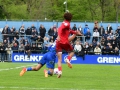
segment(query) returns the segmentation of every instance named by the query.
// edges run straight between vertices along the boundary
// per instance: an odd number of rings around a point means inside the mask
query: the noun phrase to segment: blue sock
[[[48,75],[52,75],[50,71],[48,69]]]
[[[28,67],[27,70],[28,71],[32,71],[32,67]]]

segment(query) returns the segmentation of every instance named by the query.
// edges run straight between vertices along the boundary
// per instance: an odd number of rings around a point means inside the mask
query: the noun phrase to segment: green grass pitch
[[[63,64],[63,73],[61,78],[57,78],[57,76],[56,75],[50,76],[47,78],[44,77],[44,75],[43,70],[47,67],[43,67],[41,70],[37,71],[26,72],[24,75],[25,76],[20,77],[19,74],[22,69],[22,67],[27,66],[32,66],[37,63],[10,63],[6,62],[4,63],[0,63],[0,90],[120,90],[120,66],[118,65],[89,65],[77,64],[73,64],[73,68],[72,69],[68,68],[66,64]]]

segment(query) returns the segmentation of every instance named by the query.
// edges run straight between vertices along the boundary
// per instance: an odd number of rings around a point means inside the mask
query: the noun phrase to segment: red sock
[[[59,71],[62,71],[62,67],[60,65],[58,68]]]
[[[67,58],[70,62],[71,58],[69,55]]]

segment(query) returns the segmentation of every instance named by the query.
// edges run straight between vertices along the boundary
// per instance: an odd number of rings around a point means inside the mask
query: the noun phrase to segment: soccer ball
[[[58,71],[59,73],[58,69],[59,68],[54,68],[54,75],[58,75]]]

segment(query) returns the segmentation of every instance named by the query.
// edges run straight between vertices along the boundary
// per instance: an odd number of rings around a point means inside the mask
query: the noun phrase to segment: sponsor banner
[[[120,56],[108,55],[85,55],[85,57],[84,61],[82,57],[73,56],[71,60],[71,63],[76,64],[116,64],[114,65],[118,64],[119,66],[120,62]],[[25,54],[13,53],[12,56],[12,62],[39,62],[43,56],[45,54],[31,54],[30,58],[27,57],[29,56]],[[67,54],[63,54],[62,57],[62,63],[65,63],[65,60],[67,56]],[[57,62],[57,57],[56,59],[56,64]]]
[[[25,54],[13,53],[12,56],[12,62],[39,62],[43,56],[43,54],[31,54],[29,59],[27,54]]]

